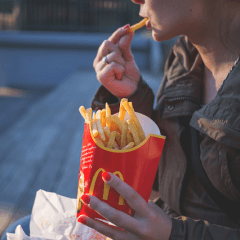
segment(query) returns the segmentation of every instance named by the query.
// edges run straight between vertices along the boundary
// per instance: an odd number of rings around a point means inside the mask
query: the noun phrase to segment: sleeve
[[[133,103],[133,106],[135,111],[143,114],[149,117],[152,117],[153,111],[154,95],[152,90],[145,81],[141,77],[136,91],[130,96],[128,97],[128,101]],[[105,104],[107,101],[109,105],[113,114],[119,111],[120,101],[120,99],[116,97],[107,90],[104,86],[100,86],[100,87],[94,96],[93,100],[92,101],[91,106],[94,111],[105,108]]]
[[[194,220],[182,216],[177,218],[172,218],[172,231],[169,240],[213,240],[240,239],[240,229],[234,229],[217,225],[211,224],[210,225],[207,221],[199,220]]]

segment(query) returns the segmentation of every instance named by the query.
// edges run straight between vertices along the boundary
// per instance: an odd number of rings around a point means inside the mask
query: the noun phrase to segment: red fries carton
[[[113,189],[103,182],[102,177],[102,173],[106,171],[114,174],[133,188],[147,201],[149,198],[163,148],[165,140],[165,137],[160,135],[159,127],[149,118],[139,113],[135,113],[142,127],[146,137],[146,139],[137,146],[127,150],[116,150],[107,148],[97,143],[93,136],[88,123],[85,123],[82,146],[81,161],[80,165],[77,200],[77,218],[83,214],[93,218],[105,219],[81,201],[81,197],[84,193],[88,193],[92,194],[113,207],[130,215],[134,214],[132,210],[124,199]],[[126,112],[125,119],[129,119],[129,116]]]

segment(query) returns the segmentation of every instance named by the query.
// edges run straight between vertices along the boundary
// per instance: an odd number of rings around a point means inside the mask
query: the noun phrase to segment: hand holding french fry
[[[107,102],[106,104],[106,108],[93,113],[91,108],[85,109],[83,105],[78,109],[85,120],[85,122],[89,124],[92,135],[96,143],[107,148],[117,150],[125,150],[130,149],[144,141],[146,137],[143,130],[141,125],[136,115],[131,103],[125,98],[123,98],[120,103],[120,107],[118,115],[111,115],[111,111]],[[129,113],[130,118],[129,120],[125,120],[126,113]],[[90,116],[91,112],[93,116]]]
[[[120,28],[113,33],[108,39],[103,42],[99,48],[98,52],[93,64],[96,74],[98,81],[103,85],[114,95],[121,98],[127,97],[136,91],[138,83],[140,79],[140,73],[138,68],[134,60],[134,57],[131,51],[131,43],[134,33],[129,33],[130,26],[127,25],[126,28]]]

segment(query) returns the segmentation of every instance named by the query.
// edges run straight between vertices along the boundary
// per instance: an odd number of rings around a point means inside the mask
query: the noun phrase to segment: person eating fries
[[[163,79],[156,99],[157,103],[153,110],[154,94],[142,77],[131,52],[131,44],[135,30],[130,30],[130,24],[118,29],[106,40],[100,46],[93,64],[95,69],[98,81],[102,84],[96,93],[92,102],[92,110],[103,109],[107,101],[113,113],[118,111],[121,98],[128,98],[136,111],[152,118],[158,125],[162,134],[166,136],[165,146],[160,160],[159,169],[156,179],[160,196],[156,202],[145,202],[139,194],[113,174],[107,172],[102,175],[103,181],[116,190],[124,198],[135,213],[132,217],[109,206],[92,195],[83,195],[83,202],[114,224],[110,225],[84,216],[80,217],[81,222],[113,239],[132,240],[142,239],[147,240],[215,240],[240,239],[240,106],[240,65],[239,61],[240,47],[240,1],[224,0],[131,0],[135,3],[140,5],[140,16],[147,19],[145,23],[147,29],[152,30],[152,36],[155,41],[164,41],[179,36],[166,62]]]

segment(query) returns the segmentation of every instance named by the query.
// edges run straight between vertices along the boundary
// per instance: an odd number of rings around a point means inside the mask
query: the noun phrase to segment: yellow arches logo
[[[93,194],[93,192],[98,175],[100,172],[104,172],[106,171],[102,168],[99,168],[95,173],[92,180],[89,192],[91,194]],[[107,200],[109,195],[110,186],[105,183],[104,182],[103,198],[103,200]],[[123,181],[124,181],[123,177],[120,171],[116,171],[112,174],[118,175],[119,178]],[[124,200],[122,196],[120,196],[119,199],[118,205],[124,205]]]

